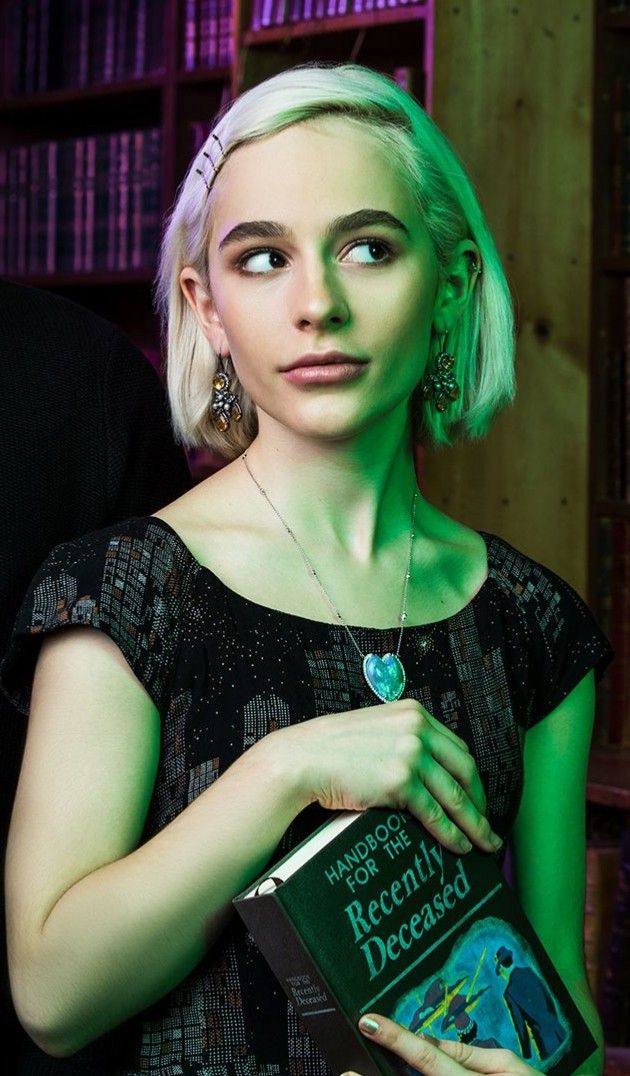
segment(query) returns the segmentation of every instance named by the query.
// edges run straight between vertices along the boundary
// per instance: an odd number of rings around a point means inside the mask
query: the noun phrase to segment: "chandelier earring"
[[[420,386],[423,400],[433,400],[436,410],[443,413],[451,402],[459,398],[460,388],[452,372],[455,362],[454,354],[449,353],[446,346],[448,331],[441,335],[439,351],[433,362],[432,368],[426,374]]]
[[[218,432],[225,433],[230,427],[232,420],[240,423],[242,416],[242,410],[238,398],[230,389],[230,378],[224,364],[224,358],[219,354],[220,367],[213,377],[210,407],[212,421]],[[226,356],[226,361],[230,356]]]

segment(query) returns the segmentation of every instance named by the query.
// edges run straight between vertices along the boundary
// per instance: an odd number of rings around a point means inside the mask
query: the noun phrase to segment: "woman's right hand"
[[[476,766],[465,741],[443,726],[416,700],[408,698],[343,713],[335,713],[312,719],[272,734],[283,739],[288,750],[287,763],[294,775],[297,767],[310,799],[328,809],[361,810],[371,806],[407,809],[444,846],[454,852],[470,851],[470,842],[487,851],[496,851],[501,845],[501,839],[493,833],[484,813],[486,805],[484,790]]]

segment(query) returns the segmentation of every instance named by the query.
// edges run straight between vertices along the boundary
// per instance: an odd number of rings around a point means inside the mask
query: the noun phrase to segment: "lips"
[[[285,372],[302,367],[309,367],[329,365],[350,364],[362,365],[367,361],[357,357],[343,353],[330,351],[325,353],[311,353],[303,356],[286,367],[281,368],[281,372]]]

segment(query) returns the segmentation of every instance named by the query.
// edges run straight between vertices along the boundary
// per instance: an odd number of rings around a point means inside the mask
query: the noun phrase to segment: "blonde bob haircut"
[[[460,396],[441,414],[417,387],[411,399],[413,439],[431,449],[485,436],[495,414],[514,399],[514,315],[509,287],[494,243],[472,185],[452,146],[417,101],[388,77],[361,65],[309,62],[273,76],[239,96],[219,116],[204,145],[192,161],[166,222],[154,295],[165,338],[167,385],[176,437],[190,446],[207,447],[230,461],[242,453],[256,436],[258,425],[255,406],[231,369],[232,387],[242,406],[242,421],[219,434],[212,421],[210,411],[212,380],[220,364],[180,288],[180,272],[188,265],[196,270],[209,288],[208,251],[213,208],[213,170],[206,155],[210,156],[218,173],[225,160],[238,147],[304,121],[327,115],[340,115],[367,128],[399,168],[401,180],[407,184],[433,244],[439,270],[443,272],[457,243],[469,238],[480,250],[482,271],[465,311],[448,336],[448,351],[455,356],[454,374],[460,387]],[[428,361],[438,352],[439,342],[433,333]]]

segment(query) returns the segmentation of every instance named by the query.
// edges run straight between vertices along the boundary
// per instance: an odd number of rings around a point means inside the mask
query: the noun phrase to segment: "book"
[[[315,1042],[334,1071],[355,1070],[363,1076],[392,1075],[404,1071],[396,1057],[365,1038],[356,1026],[361,1014],[372,1011],[388,1016],[412,1031],[478,1045],[511,1049],[537,1071],[569,1076],[596,1049],[594,1040],[492,856],[474,849],[462,856],[449,852],[409,814],[378,807],[362,812],[340,812],[234,899],[235,907]]]

